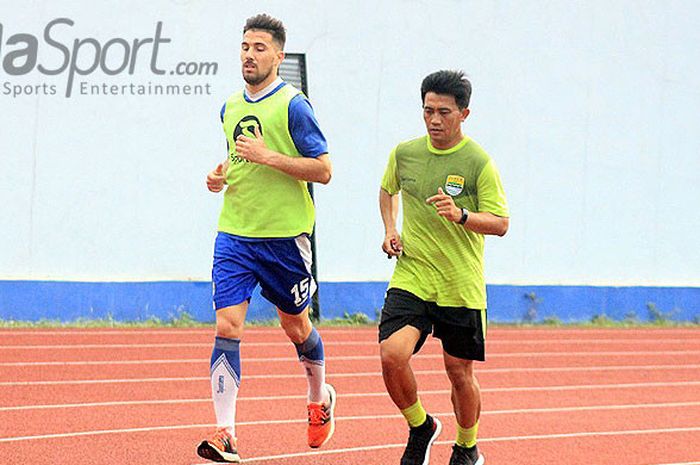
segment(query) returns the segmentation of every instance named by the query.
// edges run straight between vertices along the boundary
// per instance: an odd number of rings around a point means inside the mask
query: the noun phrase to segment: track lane
[[[486,409],[480,436],[490,463],[543,463],[591,464],[586,452],[592,445],[623,442],[626,446],[606,450],[623,453],[630,465],[656,463],[685,462],[695,458],[681,445],[700,442],[698,430],[681,431],[700,425],[697,367],[655,369],[634,369],[631,365],[700,364],[697,341],[700,331],[674,330],[632,331],[519,331],[509,329],[489,332],[491,356],[480,376]],[[86,427],[84,416],[97,426],[116,421],[140,421],[169,419],[176,423],[209,425],[213,419],[206,376],[199,374],[193,380],[155,383],[121,383],[116,387],[103,383],[89,385],[1,386],[3,405],[12,396],[11,405],[21,405],[18,401],[64,403],[73,396],[78,403],[89,401],[97,388],[99,395],[121,399],[196,399],[192,404],[122,405],[22,411],[31,431],[67,423],[76,428]],[[303,441],[304,421],[279,417],[280,412],[303,411],[305,385],[292,350],[277,328],[248,331],[259,344],[243,351],[244,380],[239,407],[240,437],[247,435],[246,447],[254,456],[275,455],[286,449],[308,454]],[[150,444],[168,444],[173,453],[167,463],[199,463],[191,448],[211,427],[205,426],[173,430],[121,433],[36,441],[0,442],[0,456],[19,461],[31,455],[33,463],[163,463],[163,456],[149,449]],[[381,438],[404,442],[405,425],[385,395],[379,374],[374,330],[340,330],[325,338],[329,351],[329,366],[336,357],[335,366],[346,374],[373,367],[377,372],[356,378],[328,376],[340,389],[339,415],[349,416],[373,406],[369,414],[381,413],[389,417],[381,421]],[[200,360],[206,372],[210,333],[189,332],[185,334],[193,347],[113,347],[109,352],[112,360],[127,356],[137,360],[160,354],[192,361],[162,365],[134,363],[94,369],[100,365],[76,365],[61,373],[61,365],[24,369],[2,363],[21,362],[36,349],[0,349],[0,381],[67,379],[68,374],[88,378],[119,374],[129,378],[164,373],[180,376],[196,374]],[[416,368],[431,372],[419,375],[420,389],[436,391],[424,400],[431,410],[449,414],[446,377],[440,373],[439,346],[434,342],[426,347],[427,357],[417,359]],[[388,448],[380,445],[376,452],[351,452],[258,461],[250,463],[340,464],[345,463],[392,464],[400,457],[401,447]],[[340,449],[371,438],[376,419],[347,419],[329,447]],[[678,451],[661,455],[638,455],[651,438],[681,438]],[[268,388],[255,379],[245,380],[246,372],[258,377],[280,372],[292,376],[274,384],[286,389],[269,391],[269,395],[283,394],[291,398],[260,399]],[[580,406],[621,405],[622,398],[627,403],[653,403],[665,398],[687,405],[587,410]],[[10,416],[19,413],[0,410],[0,421],[12,434],[21,420]],[[568,366],[586,368],[580,364],[623,365],[625,369],[561,371]],[[77,362],[90,360],[91,350],[56,349]],[[449,455],[449,439],[435,448],[432,463],[446,462]],[[639,425],[639,433],[621,430],[607,437],[601,427]],[[172,344],[171,334],[156,334],[149,344]],[[90,335],[83,340],[89,345],[91,336],[118,342],[123,335]],[[511,412],[518,409],[546,409],[571,407],[570,411]],[[664,336],[667,340],[650,351],[648,340]],[[544,339],[530,352],[525,351],[532,337]],[[260,440],[273,430],[282,442]],[[603,454],[595,463],[619,465]],[[369,399],[341,394],[376,392]],[[552,428],[553,433],[523,434],[523,427],[535,432]],[[444,436],[454,434],[449,415]],[[152,337],[148,334],[134,334],[140,342]],[[605,340],[611,336],[625,338],[618,343]],[[253,424],[267,419],[280,421],[273,424]],[[291,356],[280,358],[286,344]],[[614,386],[618,379],[630,382],[624,386]],[[334,344],[334,335],[349,344]],[[559,371],[535,371],[539,368],[559,368]],[[650,433],[648,427],[657,425],[661,431]],[[551,387],[537,390],[536,385],[550,383]],[[564,455],[552,456],[551,450],[564,451]],[[598,429],[587,429],[595,418]],[[563,389],[551,385],[558,379]],[[68,333],[56,340],[70,340]],[[172,385],[175,389],[163,390],[163,385]],[[59,363],[65,360],[58,356],[52,360]],[[357,343],[366,337],[369,344]],[[605,385],[592,386],[593,380]],[[517,436],[506,435],[512,429]],[[20,359],[5,358],[9,354]]]

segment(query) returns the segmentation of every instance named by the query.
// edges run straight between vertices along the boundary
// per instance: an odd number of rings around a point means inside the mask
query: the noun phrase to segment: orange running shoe
[[[236,448],[236,438],[232,437],[227,428],[218,428],[211,439],[203,441],[197,448],[197,452],[200,457],[216,462],[240,463],[241,459]]]
[[[334,410],[336,402],[336,393],[332,385],[326,383],[326,388],[329,393],[329,401],[328,405],[320,403],[309,403],[307,407],[308,411],[308,426],[307,430],[308,444],[311,448],[318,448],[327,443],[333,435],[335,426],[335,421]]]

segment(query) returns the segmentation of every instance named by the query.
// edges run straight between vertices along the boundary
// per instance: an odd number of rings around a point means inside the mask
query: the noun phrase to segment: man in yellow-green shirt
[[[426,413],[418,397],[416,381],[409,364],[411,356],[419,350],[430,333],[442,341],[445,368],[452,385],[452,400],[457,422],[457,435],[449,465],[483,465],[484,459],[475,446],[481,405],[479,385],[474,375],[473,361],[485,361],[484,344],[486,329],[486,293],[483,269],[484,235],[503,236],[508,230],[509,216],[505,195],[497,168],[485,151],[474,141],[462,134],[461,125],[470,113],[471,84],[460,71],[438,71],[427,76],[422,83],[423,116],[428,135],[399,144],[391,153],[380,191],[380,210],[386,233],[382,248],[387,255],[398,259],[387,293],[380,321],[379,334],[384,382],[392,399],[409,423],[409,439],[400,465],[428,465],[430,447],[442,430],[440,422]],[[397,231],[398,193],[402,191],[403,221],[401,234]]]

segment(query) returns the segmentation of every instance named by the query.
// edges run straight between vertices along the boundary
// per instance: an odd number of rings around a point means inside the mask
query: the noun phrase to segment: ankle
[[[430,415],[426,413],[426,418],[424,422],[423,423],[419,425],[414,427],[410,427],[410,428],[415,430],[432,429],[434,423],[434,419]]]

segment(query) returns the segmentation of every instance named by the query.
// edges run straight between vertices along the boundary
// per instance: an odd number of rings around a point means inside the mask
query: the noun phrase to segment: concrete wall
[[[694,1],[539,2],[435,1],[326,2],[187,0],[140,2],[35,1],[19,2],[0,0],[0,124],[0,281],[0,317],[18,309],[8,303],[19,290],[14,284],[49,281],[110,282],[203,282],[209,280],[213,239],[221,198],[206,191],[203,177],[224,155],[225,146],[217,115],[225,96],[241,86],[238,53],[242,25],[249,16],[264,10],[283,19],[288,29],[287,51],[307,53],[310,97],[329,142],[334,164],[334,181],[316,188],[319,279],[323,282],[386,282],[393,266],[378,250],[383,234],[375,197],[388,154],[396,143],[423,133],[418,85],[425,75],[440,68],[462,68],[473,81],[472,112],[463,129],[491,153],[502,173],[513,216],[509,236],[487,240],[487,282],[500,285],[594,286],[663,287],[671,293],[700,287],[700,217],[695,210],[700,197],[700,117],[700,28],[696,27],[700,6]],[[209,74],[179,76],[177,72],[189,63],[209,63]],[[153,95],[159,86],[179,86],[180,95]],[[107,95],[90,95],[94,86]],[[356,304],[369,307],[371,299]]]

